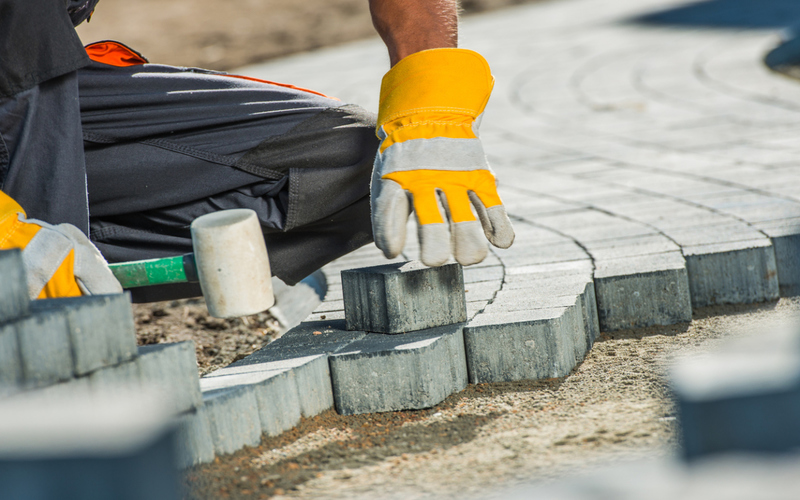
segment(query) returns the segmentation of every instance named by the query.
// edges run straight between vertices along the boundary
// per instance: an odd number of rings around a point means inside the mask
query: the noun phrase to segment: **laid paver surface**
[[[800,19],[800,8],[786,0],[769,1],[742,17],[740,2],[718,0],[696,4],[662,0],[564,0],[519,7],[467,20],[463,24],[462,45],[486,55],[497,81],[481,130],[486,152],[499,177],[499,189],[517,231],[517,241],[509,250],[494,250],[484,263],[464,269],[468,320],[464,330],[470,382],[494,382],[566,376],[583,358],[598,332],[674,324],[691,320],[693,308],[769,301],[800,291],[797,244],[800,233],[800,142],[794,138],[800,127],[800,86],[764,66],[763,55],[779,42],[779,30]],[[381,78],[387,66],[385,48],[377,41],[366,41],[241,69],[242,74],[313,88],[375,111]],[[328,287],[326,299],[308,319],[330,329],[346,317],[340,271],[388,263],[375,246],[368,246],[325,267]],[[411,226],[407,246],[399,261],[417,258],[418,246]],[[358,346],[359,353],[381,352],[381,342],[366,336]],[[345,389],[333,382],[334,393]]]

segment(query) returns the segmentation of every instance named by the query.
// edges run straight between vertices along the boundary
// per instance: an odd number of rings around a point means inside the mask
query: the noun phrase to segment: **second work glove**
[[[376,244],[389,259],[397,256],[404,247],[407,221],[412,205],[417,217],[422,263],[435,267],[446,262],[451,254],[463,265],[479,263],[488,253],[487,240],[497,247],[508,248],[514,241],[514,232],[496,189],[495,177],[488,164],[478,134],[480,118],[492,90],[493,80],[487,63],[478,53],[462,49],[434,49],[416,53],[404,58],[387,73],[382,82],[377,134],[382,141],[375,162],[372,184],[372,224]]]
[[[11,197],[0,191],[0,250],[17,248],[21,250],[23,263],[26,273],[29,295],[31,299],[67,297],[95,294],[122,293],[122,288],[109,269],[105,260],[96,248],[78,228],[69,224],[51,225],[45,222],[26,218],[25,212]]]

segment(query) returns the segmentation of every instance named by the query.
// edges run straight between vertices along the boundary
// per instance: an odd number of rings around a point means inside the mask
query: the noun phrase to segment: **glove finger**
[[[512,245],[515,238],[513,227],[503,205],[501,204],[486,208],[480,198],[476,193],[469,191],[469,197],[481,223],[486,238],[495,246],[501,248],[508,248]]]
[[[455,258],[461,265],[466,266],[478,263],[484,260],[488,253],[488,246],[481,229],[481,225],[477,220],[471,221],[459,222],[451,224],[451,232]]]
[[[380,183],[380,190],[373,202],[372,215],[372,224],[375,243],[387,258],[393,258],[400,254],[404,247],[406,234],[406,225],[410,212],[408,196],[399,184],[391,180],[383,179]]]
[[[446,262],[450,255],[450,235],[446,223],[433,223],[429,224],[418,224],[418,236],[420,243],[420,259],[425,265],[433,267],[440,266]]]
[[[464,266],[479,263],[485,258],[488,252],[488,247],[481,228],[481,224],[477,221],[471,209],[467,191],[451,189],[444,193],[440,193],[440,200],[448,217],[449,226],[451,237],[451,245],[455,259]]]
[[[123,289],[109,268],[105,259],[87,237],[76,227],[70,224],[59,224],[56,229],[71,239],[74,246],[74,274],[78,285],[83,293],[93,295],[122,293]]]

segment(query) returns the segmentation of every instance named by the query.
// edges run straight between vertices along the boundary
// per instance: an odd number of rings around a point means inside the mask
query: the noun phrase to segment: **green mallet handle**
[[[109,266],[112,272],[124,289],[145,286],[187,282],[195,282],[199,281],[194,255],[190,253],[180,256],[111,264]]]

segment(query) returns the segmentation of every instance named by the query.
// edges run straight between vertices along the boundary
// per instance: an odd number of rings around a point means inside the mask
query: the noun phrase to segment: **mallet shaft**
[[[190,253],[180,256],[111,264],[109,266],[112,272],[123,288],[130,288],[154,285],[199,281],[197,271],[194,254]]]

